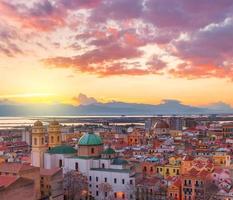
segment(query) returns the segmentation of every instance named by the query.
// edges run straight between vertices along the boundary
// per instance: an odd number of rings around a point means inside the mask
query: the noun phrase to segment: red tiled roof
[[[172,184],[176,187],[180,187],[181,185],[181,179],[179,178]]]
[[[189,172],[189,175],[195,176],[200,172],[194,168],[190,169],[192,170],[189,170],[188,174]]]
[[[1,176],[0,174],[0,187],[5,186],[3,187],[7,187],[8,186],[14,182],[19,178],[15,176]]]
[[[59,168],[47,169],[41,168],[40,171],[40,175],[45,176],[52,176],[61,170],[63,169]]]
[[[35,168],[37,168],[28,164],[16,163],[12,163],[8,162],[10,163],[4,163],[0,164],[0,172],[16,173],[19,173],[20,171],[29,170]]]

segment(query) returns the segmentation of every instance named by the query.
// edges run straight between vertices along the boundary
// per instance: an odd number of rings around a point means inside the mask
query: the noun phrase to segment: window
[[[144,168],[144,172],[147,172],[147,169],[145,165]]]
[[[55,137],[51,136],[51,143],[54,143],[54,138]]]
[[[105,197],[107,197],[107,192],[105,192]]]
[[[96,177],[96,182],[98,182],[98,177]]]
[[[94,148],[91,148],[91,153],[94,154]]]
[[[122,184],[125,184],[125,180],[123,178],[122,180]]]
[[[107,178],[105,176],[104,181],[107,182]]]
[[[96,192],[96,196],[100,195],[99,194],[97,190]]]
[[[122,199],[125,199],[125,194],[123,192],[122,197]]]
[[[105,168],[105,164],[103,162],[102,164],[102,168]]]
[[[91,175],[90,177],[89,175],[89,181],[93,180],[92,179]]]
[[[37,145],[37,138],[34,138],[34,145]]]
[[[152,168],[151,166],[150,171],[153,172],[153,167]]]
[[[114,183],[117,183],[117,179],[115,177],[114,179]]]
[[[78,171],[79,170],[79,166],[77,162],[75,164],[75,170]]]
[[[58,135],[57,137],[57,142],[61,141],[60,140],[60,137]]]
[[[130,184],[132,185],[133,184],[133,180],[130,180]]]
[[[60,158],[59,162],[59,166],[61,169],[62,165],[62,160]]]

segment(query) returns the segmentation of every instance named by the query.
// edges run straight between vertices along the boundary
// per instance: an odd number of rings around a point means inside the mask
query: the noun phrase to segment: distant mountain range
[[[203,107],[197,107],[183,104],[176,100],[165,100],[161,103],[156,105],[146,104],[129,103],[119,102],[115,102],[103,103],[95,102],[88,104],[76,106],[65,104],[20,104],[0,103],[0,116],[52,116],[57,115],[61,116],[70,115],[168,115],[175,114],[179,115],[184,114],[228,114],[233,113],[233,108],[229,105],[221,102],[213,104]]]

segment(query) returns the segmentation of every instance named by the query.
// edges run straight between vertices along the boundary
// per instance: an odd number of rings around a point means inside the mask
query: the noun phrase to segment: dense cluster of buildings
[[[106,199],[147,200],[203,200],[212,199],[220,200],[233,199],[233,167],[232,163],[233,153],[233,122],[222,123],[210,120],[203,121],[190,118],[169,117],[161,119],[150,118],[142,125],[112,126],[108,124],[101,126],[83,126],[78,128],[63,126],[57,121],[53,120],[47,125],[37,120],[32,127],[23,132],[21,138],[17,137],[10,142],[5,134],[0,135],[0,199],[22,199],[26,200],[37,199],[75,199],[79,200],[90,199],[102,200]]]

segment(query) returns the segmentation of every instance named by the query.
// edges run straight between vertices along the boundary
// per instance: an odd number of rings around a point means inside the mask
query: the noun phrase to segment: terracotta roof
[[[206,170],[201,170],[203,171],[199,172],[198,176],[199,174],[199,176],[204,178],[209,174],[211,174]]]
[[[160,179],[155,177],[151,178],[144,178],[146,177],[142,178],[139,180],[138,179],[136,184],[138,185],[151,186],[155,186],[156,183],[160,182]]]
[[[19,173],[20,171],[29,170],[35,168],[37,168],[28,164],[16,163],[12,163],[8,162],[10,163],[4,163],[0,164],[0,172],[16,173]]]
[[[200,172],[194,168],[191,168],[191,170],[189,170],[189,175],[195,176]]]
[[[53,176],[54,175],[58,172],[62,170],[61,168],[46,169],[42,168],[40,170],[40,175],[45,176]]]
[[[183,161],[190,161],[194,160],[194,157],[189,155],[185,155],[187,156],[184,156]]]
[[[0,176],[0,187],[3,187],[1,186],[6,187],[8,186],[14,182],[19,178],[15,176]]]
[[[172,184],[176,187],[180,187],[181,185],[181,179],[180,178],[176,178],[178,179]]]

